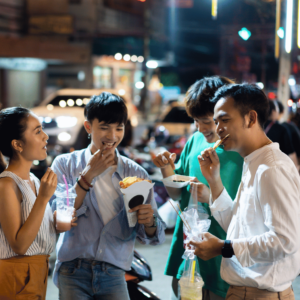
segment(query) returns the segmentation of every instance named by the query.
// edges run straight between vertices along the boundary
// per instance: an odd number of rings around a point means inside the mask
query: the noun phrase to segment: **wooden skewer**
[[[185,221],[188,226],[190,231],[191,231],[191,228],[187,221],[185,219]],[[178,203],[177,204],[177,205],[182,215],[182,213],[183,213]]]
[[[191,231],[190,227],[188,226],[187,225],[183,219],[174,206],[170,200],[169,201],[170,203],[178,215],[181,219],[183,223],[186,227],[187,229]]]

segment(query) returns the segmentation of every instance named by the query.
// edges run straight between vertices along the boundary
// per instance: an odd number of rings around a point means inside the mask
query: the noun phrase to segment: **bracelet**
[[[85,191],[88,192],[89,192],[89,189],[85,189],[80,183],[78,178],[76,178],[76,181],[80,188]]]
[[[88,183],[88,182],[82,174],[81,171],[79,174],[82,179],[86,185],[90,188],[94,187],[93,186],[92,184]]]

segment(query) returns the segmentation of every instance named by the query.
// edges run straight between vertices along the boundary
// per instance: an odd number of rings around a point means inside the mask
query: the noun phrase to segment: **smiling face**
[[[228,97],[226,98],[221,98],[217,103],[215,107],[214,114],[214,118],[216,126],[216,131],[219,137],[222,138],[229,134],[230,136],[225,140],[223,144],[225,150],[230,151],[235,151],[241,154],[247,152],[247,148],[251,145],[251,139],[255,138],[252,134],[251,127],[248,126],[250,120],[249,115],[245,115],[245,117],[242,117],[239,110],[235,107],[235,103],[234,98]]]
[[[216,142],[219,138],[216,132],[216,127],[215,123],[213,119],[213,115],[208,115],[206,116],[198,117],[194,119],[196,126],[199,132],[201,132],[204,136],[206,140],[208,143],[212,143]]]
[[[124,136],[125,126],[124,124],[114,123],[109,124],[102,121],[100,123],[98,119],[95,119],[91,122],[85,121],[84,125],[88,133],[91,134],[91,152],[94,153],[99,149],[103,150],[104,149],[108,149],[115,150],[122,140]]]
[[[30,113],[27,119],[26,124],[27,128],[23,134],[23,141],[18,141],[14,140],[15,144],[14,145],[16,149],[21,151],[22,157],[29,161],[38,160],[42,160],[46,159],[47,155],[47,145],[48,135],[43,131],[42,126],[37,116],[31,113]]]

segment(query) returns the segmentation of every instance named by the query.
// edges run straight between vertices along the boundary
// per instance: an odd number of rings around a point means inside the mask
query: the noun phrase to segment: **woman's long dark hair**
[[[27,109],[22,107],[10,107],[12,108],[7,108],[0,111],[0,169],[0,173],[6,169],[6,163],[3,157],[3,155],[9,158],[12,158],[14,151],[11,144],[12,140],[23,140],[23,135],[26,129],[27,125],[26,119],[31,111]]]

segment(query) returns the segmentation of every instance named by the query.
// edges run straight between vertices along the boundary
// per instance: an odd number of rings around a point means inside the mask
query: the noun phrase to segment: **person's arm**
[[[259,181],[258,198],[264,217],[264,224],[269,230],[262,234],[248,238],[244,238],[233,240],[233,247],[236,257],[243,267],[249,267],[257,263],[274,262],[294,253],[299,250],[300,244],[299,193],[299,183],[298,174],[293,174],[290,169],[283,167],[276,167],[264,171]]]
[[[5,236],[9,244],[14,252],[19,255],[24,255],[33,242],[37,235],[41,225],[47,204],[56,189],[57,181],[56,175],[49,167],[44,176],[42,177],[39,192],[31,211],[27,219],[23,225],[21,216],[22,214],[21,203],[22,199],[18,188],[12,179],[8,178],[2,178],[0,181],[0,191],[1,195],[0,208],[0,222]]]
[[[216,152],[213,148],[209,148],[204,151],[201,154],[198,158],[202,174],[206,179],[209,185],[211,193],[210,200],[210,209],[213,216],[217,221],[226,233],[229,226],[232,216],[232,212],[235,204],[227,192],[223,185],[220,175],[220,162],[218,156]]]
[[[175,175],[175,165],[174,163],[176,159],[176,155],[177,154],[166,151],[158,154],[153,161],[154,164],[159,168],[160,168],[163,178],[169,177],[170,176]],[[169,195],[172,199],[176,201],[181,199],[182,188],[175,188],[167,187],[167,186],[165,187]]]

